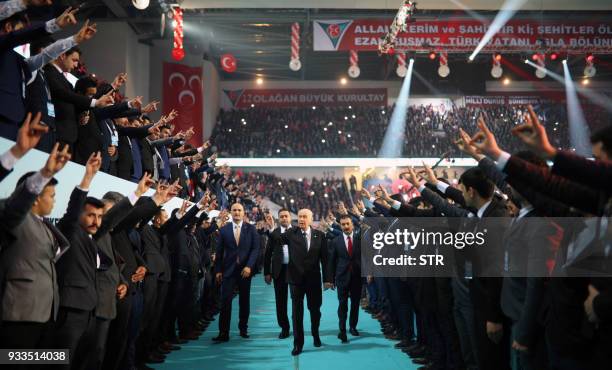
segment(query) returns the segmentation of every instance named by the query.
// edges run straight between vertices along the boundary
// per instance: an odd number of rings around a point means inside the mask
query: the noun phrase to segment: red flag
[[[176,127],[176,132],[181,130],[186,131],[192,126],[195,133],[193,137],[190,141],[194,146],[200,146],[203,142],[202,138],[203,128],[203,96],[202,67],[192,67],[181,64],[171,63],[164,63],[163,70],[163,114],[167,115],[174,109],[179,113],[178,117],[172,122]]]

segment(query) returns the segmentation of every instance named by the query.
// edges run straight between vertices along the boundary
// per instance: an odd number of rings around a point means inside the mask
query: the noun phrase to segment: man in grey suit
[[[67,240],[56,228],[43,218],[51,213],[54,205],[56,181],[52,177],[62,169],[70,158],[67,146],[60,152],[57,143],[43,169],[36,173],[27,173],[18,180],[18,187],[24,185],[29,188],[30,192],[39,194],[23,219],[14,229],[8,230],[11,242],[6,245],[0,257],[0,285],[4,289],[1,293],[2,328],[0,332],[0,348],[13,348],[17,349],[40,348],[46,344],[58,311],[59,295],[56,278],[55,263],[69,246]]]

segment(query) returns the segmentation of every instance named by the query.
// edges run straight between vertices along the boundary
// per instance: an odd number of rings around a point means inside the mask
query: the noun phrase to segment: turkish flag
[[[194,146],[201,146],[203,141],[202,135],[203,131],[203,94],[202,67],[192,67],[181,64],[171,63],[164,63],[163,70],[163,114],[167,115],[174,109],[178,112],[178,116],[175,120],[171,122],[176,128],[175,133],[181,130],[186,131],[192,126],[195,133],[193,137],[190,141]]]

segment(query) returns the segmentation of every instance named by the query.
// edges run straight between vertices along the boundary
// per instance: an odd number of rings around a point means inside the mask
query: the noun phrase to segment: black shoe
[[[346,333],[347,332],[340,332],[338,335],[338,339],[340,339],[342,343],[348,343],[348,339]]]
[[[156,364],[163,363],[164,361],[164,359],[160,357],[153,355],[149,355],[145,362],[147,363]]]
[[[144,364],[142,364],[137,367],[138,370],[154,370],[154,368],[152,368]]]
[[[229,335],[225,334],[220,334],[216,337],[212,338],[213,341],[218,343],[223,342],[228,342],[229,340]]]
[[[240,334],[241,337],[247,339],[245,338],[249,338],[250,337],[247,332],[248,331],[241,331]]]
[[[358,336],[360,335],[356,328],[350,328],[349,331],[352,336]]]
[[[283,329],[279,335],[278,338],[281,339],[285,339],[289,337],[290,336],[289,331],[290,330],[285,330]]]
[[[296,356],[300,354],[302,352],[302,348],[300,347],[294,347],[291,353],[293,355],[291,356]]]
[[[414,358],[412,359],[413,363],[420,365],[425,365],[429,364],[429,360],[423,357],[417,357],[419,358]]]
[[[174,345],[181,344],[185,344],[189,341],[180,338],[176,338],[176,339],[170,341],[170,343]]]
[[[314,340],[313,343],[314,347],[321,347],[322,344],[319,336],[317,335],[318,336],[314,336]]]

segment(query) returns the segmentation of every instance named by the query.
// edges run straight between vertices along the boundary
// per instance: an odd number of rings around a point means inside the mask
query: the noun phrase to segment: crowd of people
[[[211,138],[224,157],[375,157],[381,148],[388,124],[393,114],[393,107],[353,107],[335,108],[326,107],[306,108],[271,108],[259,107],[221,111]],[[460,128],[469,129],[476,127],[478,116],[483,113],[490,123],[491,129],[504,145],[514,150],[522,150],[522,144],[510,140],[510,132],[514,126],[521,123],[525,107],[516,105],[497,105],[481,107],[456,107],[442,110],[430,105],[413,105],[407,109],[403,155],[407,157],[439,157],[450,150],[451,156],[459,156],[453,142]],[[536,106],[541,121],[550,131],[550,140],[557,147],[571,150],[567,113],[563,103],[543,102]],[[586,120],[594,131],[610,122],[610,114],[605,110],[590,105],[584,111]]]
[[[128,77],[121,73],[109,84],[77,69],[82,52],[75,46],[95,36],[97,26],[86,21],[74,36],[55,42],[49,35],[76,23],[76,9],[68,9],[55,19],[31,24],[22,11],[30,7],[52,4],[50,0],[10,0],[0,4],[0,47],[2,63],[0,85],[0,135],[16,142],[0,156],[0,182],[5,180],[28,151],[37,148],[50,154],[40,170],[22,174],[10,196],[0,200],[0,349],[68,349],[69,359],[59,366],[68,369],[146,369],[189,341],[196,341],[220,312],[218,343],[228,342],[232,299],[238,294],[240,337],[248,338],[250,283],[259,272],[267,284],[274,284],[280,340],[293,335],[292,355],[300,355],[305,344],[303,326],[304,296],[310,312],[314,347],[322,346],[318,330],[321,318],[322,289],[338,290],[338,338],[342,344],[359,335],[359,304],[380,321],[382,334],[425,369],[608,369],[612,360],[609,349],[612,344],[612,126],[600,117],[592,119],[602,126],[591,137],[594,161],[578,156],[569,148],[566,112],[556,104],[523,107],[455,108],[442,114],[427,105],[409,108],[404,154],[417,157],[439,156],[452,148],[476,159],[479,165],[462,173],[455,187],[426,167],[418,173],[411,169],[403,175],[421,195],[410,200],[381,186],[371,193],[366,188],[357,194],[357,181],[331,178],[285,180],[270,174],[237,171],[216,164],[218,153],[225,156],[373,156],[379,150],[392,110],[384,108],[253,109],[222,112],[211,141],[195,147],[190,144],[194,130],[174,132],[175,111],[153,123],[149,115],[158,108],[155,101],[145,105],[140,97],[125,98],[118,92]],[[362,254],[373,229],[368,222],[379,218],[436,217],[456,231],[495,230],[495,241],[487,255],[455,252],[453,277],[430,276],[412,277],[362,276]],[[51,221],[59,174],[70,160],[84,165],[82,177],[75,182],[65,214]],[[135,190],[125,194],[110,190],[100,199],[88,195],[92,182],[100,171],[135,183]],[[275,214],[261,205],[264,196],[283,207]],[[24,57],[13,48],[29,42],[32,56]],[[523,269],[526,262],[547,276],[528,276]],[[180,208],[163,208],[176,196],[184,199]],[[529,218],[545,218],[547,227],[535,229]],[[505,276],[490,277],[489,269],[503,269]],[[291,322],[286,310],[291,296]],[[508,224],[493,221],[505,217]],[[593,275],[593,265],[602,269]]]

